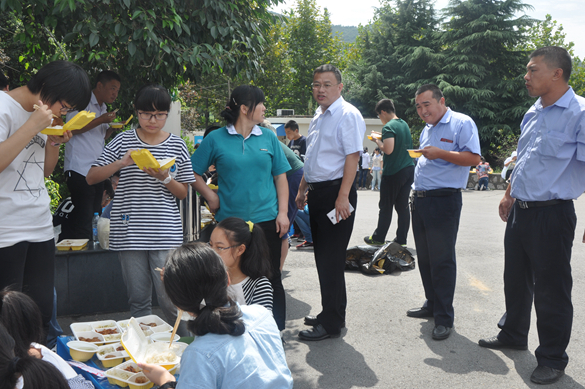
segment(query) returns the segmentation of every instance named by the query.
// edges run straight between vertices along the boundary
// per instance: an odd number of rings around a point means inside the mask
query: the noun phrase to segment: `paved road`
[[[534,316],[529,341],[529,351],[496,351],[480,348],[477,344],[478,339],[498,334],[496,324],[504,310],[503,283],[503,237],[505,224],[498,218],[497,207],[503,191],[463,192],[463,208],[457,247],[458,277],[455,298],[455,332],[445,341],[432,341],[433,320],[406,318],[405,311],[422,304],[424,297],[418,270],[389,275],[365,276],[357,272],[346,272],[348,294],[347,325],[340,339],[329,339],[319,342],[302,342],[297,339],[298,331],[304,329],[303,316],[320,312],[320,296],[312,252],[291,250],[285,266],[284,285],[287,292],[287,327],[285,334],[287,359],[295,381],[295,388],[475,388],[538,388],[528,379],[536,365],[534,351],[538,344]],[[551,388],[584,388],[585,380],[585,304],[585,244],[581,243],[585,224],[585,197],[575,203],[579,219],[573,251],[573,298],[575,317],[571,342],[567,351],[571,359],[564,378]],[[372,233],[377,221],[377,204],[379,192],[360,191],[354,230],[350,245],[361,245],[363,237]],[[387,239],[392,239],[397,224],[394,219]],[[415,246],[411,232],[407,243]],[[68,318],[62,318],[62,322],[67,326]],[[84,321],[88,317],[74,319]]]

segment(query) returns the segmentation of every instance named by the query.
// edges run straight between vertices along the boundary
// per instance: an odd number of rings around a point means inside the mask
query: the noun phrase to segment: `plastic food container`
[[[131,156],[134,161],[139,169],[150,168],[164,170],[168,169],[174,165],[175,161],[175,157],[168,158],[160,160],[156,160],[149,150],[145,149],[139,149],[141,150],[132,151]]]
[[[130,358],[120,342],[114,344],[109,344],[99,347],[97,353],[97,357],[101,362],[103,366],[107,368],[112,367],[117,365]]]
[[[65,131],[69,131],[76,130],[83,128],[95,118],[95,112],[81,111],[62,126],[56,126],[48,127],[40,132],[47,135],[55,135],[62,136]]]
[[[411,158],[418,158],[422,156],[422,152],[417,151],[413,149],[407,149],[408,152]]]
[[[69,251],[71,250],[76,251],[81,250],[86,247],[89,241],[89,239],[66,239],[56,244],[56,248],[61,251]]]
[[[71,341],[66,344],[70,350],[70,354],[73,359],[80,362],[85,362],[92,358],[94,354],[98,351],[98,347],[92,343],[81,341]]]
[[[78,341],[82,337],[87,339],[96,338],[96,336],[99,340],[91,342],[99,345],[120,342],[122,331],[114,320],[105,320],[101,321],[80,323],[72,323],[70,326],[73,334]]]

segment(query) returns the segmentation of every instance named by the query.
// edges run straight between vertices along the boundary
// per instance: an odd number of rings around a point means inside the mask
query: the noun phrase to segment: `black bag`
[[[346,250],[346,270],[360,270],[362,273],[370,275],[379,274],[389,274],[397,270],[404,271],[415,269],[415,253],[407,248],[395,242],[390,242],[381,247],[369,246],[355,246]]]

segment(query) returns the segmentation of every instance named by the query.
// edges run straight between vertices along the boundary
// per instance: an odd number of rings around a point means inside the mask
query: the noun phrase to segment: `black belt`
[[[426,191],[420,190],[419,191],[415,190],[412,191],[412,196],[415,197],[443,197],[450,196],[454,194],[463,191],[459,188],[444,188],[440,189],[430,190]]]
[[[307,183],[309,190],[312,190],[319,189],[332,186],[339,185],[342,183],[342,179],[337,179],[335,180],[326,181],[311,183]]]
[[[539,207],[550,206],[559,204],[570,201],[573,201],[571,200],[552,199],[554,200],[542,201],[528,201],[516,200],[516,201],[521,209],[525,209]]]

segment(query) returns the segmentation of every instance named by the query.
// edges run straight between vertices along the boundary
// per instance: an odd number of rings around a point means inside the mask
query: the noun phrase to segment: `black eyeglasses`
[[[75,110],[75,109],[65,106],[62,101],[59,101],[59,102],[61,106],[60,113],[65,115],[66,114]]]
[[[168,115],[168,113],[159,113],[153,114],[146,112],[140,112],[139,110],[138,114],[140,118],[140,119],[150,121],[154,116],[157,121],[162,121],[167,119]]]

